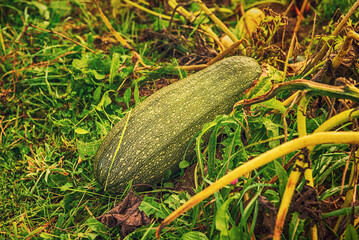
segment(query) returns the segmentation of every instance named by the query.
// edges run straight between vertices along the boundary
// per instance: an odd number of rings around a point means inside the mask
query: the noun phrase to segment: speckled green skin
[[[132,110],[123,139],[110,171],[109,170],[127,119],[126,116],[118,123],[112,129],[101,144],[94,161],[94,173],[97,180],[104,186],[108,175],[109,175],[106,189],[113,193],[120,192],[125,188],[129,181],[133,179],[133,184],[156,184],[164,178],[166,171],[170,169],[174,170],[178,169],[178,164],[182,159],[190,139],[201,130],[204,123],[212,121],[217,115],[230,113],[237,97],[252,84],[253,80],[259,77],[261,70],[257,62],[251,58],[237,56],[224,59],[186,78],[161,89],[146,99]],[[189,151],[188,156],[193,157],[194,151]]]

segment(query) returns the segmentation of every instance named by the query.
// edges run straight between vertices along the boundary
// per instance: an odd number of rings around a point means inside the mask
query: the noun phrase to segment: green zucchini
[[[230,113],[234,104],[240,93],[250,87],[254,79],[259,77],[261,70],[257,62],[252,58],[240,56],[235,56],[220,61],[186,78],[161,89],[150,96],[137,106],[119,122],[113,128],[105,138],[98,150],[94,160],[94,174],[99,183],[111,192],[121,192],[132,179],[134,184],[155,184],[162,180],[168,170],[176,170],[192,137],[201,130],[204,123],[212,121],[217,115]],[[189,151],[186,156],[190,158],[194,156],[194,151]]]

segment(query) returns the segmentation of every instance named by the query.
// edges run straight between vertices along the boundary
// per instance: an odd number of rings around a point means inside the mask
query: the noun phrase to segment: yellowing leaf
[[[248,34],[247,29],[245,24],[246,22],[249,32],[250,35],[254,29],[255,30],[258,27],[260,23],[265,17],[265,15],[262,10],[261,10],[257,8],[252,8],[246,12],[244,16],[242,16],[236,27],[237,28],[239,32],[239,36],[242,37],[248,38],[249,35]],[[245,18],[245,22],[244,20]]]
[[[225,48],[228,48],[234,43],[233,40],[232,41],[228,35],[224,35],[224,36],[220,38],[221,43],[223,44]]]
[[[87,134],[90,132],[85,129],[81,128],[76,128],[75,131],[75,133],[80,134]]]

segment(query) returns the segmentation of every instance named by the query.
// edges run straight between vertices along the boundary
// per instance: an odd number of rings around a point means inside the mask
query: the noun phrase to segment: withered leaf
[[[317,222],[321,222],[321,212],[319,208],[318,210],[319,204],[317,196],[318,194],[315,188],[311,187],[312,186],[305,185],[302,190],[301,192],[296,192],[294,196],[293,195],[292,203],[290,209],[293,213],[294,212],[296,211],[300,213],[300,218],[304,219],[309,217]]]
[[[109,211],[109,212],[98,217],[96,219],[105,225],[112,228],[115,227],[121,227],[121,235],[125,236],[132,232],[136,229],[144,225],[148,225],[150,222],[149,216],[148,218],[145,213],[141,212],[138,208],[142,201],[143,200],[132,192],[134,191],[130,191],[123,201],[117,206]]]
[[[260,239],[272,239],[274,226],[277,213],[277,208],[265,197],[261,195],[258,198],[259,208],[255,232],[260,236]]]

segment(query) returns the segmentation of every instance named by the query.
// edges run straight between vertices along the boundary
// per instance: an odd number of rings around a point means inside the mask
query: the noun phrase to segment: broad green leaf
[[[139,210],[144,212],[147,216],[154,214],[155,218],[162,218],[162,219],[166,218],[167,214],[163,211],[163,208],[160,203],[157,203],[154,199],[156,198],[152,197],[148,197],[147,194],[143,199],[139,207]]]
[[[69,190],[73,187],[73,183],[69,182],[65,183],[60,189],[60,191],[65,191]]]
[[[101,80],[105,78],[107,76],[104,74],[100,73],[97,71],[93,69],[91,70],[89,70],[88,73],[92,74],[95,78],[97,80]]]
[[[129,107],[129,106],[131,98],[131,88],[127,88],[124,94],[124,101],[127,107],[128,109]]]
[[[289,232],[289,239],[291,240],[295,240],[299,239],[300,236],[304,230],[304,225],[305,219],[300,219],[299,214],[300,213],[296,212],[292,214],[292,219],[289,225],[289,229],[288,234]]]
[[[80,135],[87,134],[90,132],[85,129],[81,128],[76,128],[75,131],[77,134],[82,134]]]
[[[229,238],[230,240],[235,239],[239,239],[239,237],[237,236],[241,236],[241,233],[239,229],[237,228],[239,227],[233,226],[232,227],[229,231]]]
[[[134,70],[133,66],[129,66],[131,67],[127,67],[122,69],[121,70],[118,74],[121,79],[122,80],[123,80],[129,76],[133,71]],[[147,78],[144,76],[139,77],[136,81],[136,84],[140,82],[142,78],[144,80]]]
[[[168,207],[175,210],[176,209],[186,202],[186,200],[182,199],[180,199],[179,195],[173,194],[169,196],[164,202],[165,203],[169,206]]]
[[[357,240],[359,239],[359,235],[357,231],[352,224],[349,224],[346,229],[345,232],[345,240]]]
[[[208,240],[207,236],[204,233],[196,231],[190,231],[192,232],[188,232],[182,235],[181,240]]]
[[[60,0],[58,1],[50,1],[50,6],[54,11],[62,17],[66,16],[70,13],[72,8],[71,4],[68,4],[68,1]]]
[[[183,160],[179,163],[179,167],[182,169],[183,169],[189,166],[190,164],[188,161],[184,160]]]
[[[267,72],[266,76],[260,77],[260,78],[254,87],[250,89],[248,93],[246,94],[246,98],[251,98],[262,95],[263,94],[270,90],[272,86],[272,82],[277,83],[282,79],[282,75],[283,73],[275,68],[269,65],[266,65],[265,68],[266,74]]]
[[[87,219],[85,223],[92,231],[99,232],[101,231],[106,232],[107,229],[106,226],[99,221],[93,218],[88,218],[90,219]]]
[[[285,113],[286,109],[282,103],[276,99],[273,98],[269,100],[262,103],[261,104],[268,108],[273,109],[275,109],[281,112],[282,114]]]
[[[113,91],[114,90],[109,90],[105,92],[102,97],[100,103],[96,106],[96,110],[100,111],[104,111],[102,110],[108,106],[108,105],[112,103],[112,101],[110,97],[108,96],[109,92]]]
[[[274,138],[279,136],[279,127],[269,119],[264,117],[262,118],[263,122],[264,126],[265,126],[268,138]],[[279,140],[269,141],[269,146],[270,148],[274,148],[279,145],[280,145],[280,141]]]
[[[101,144],[102,140],[99,140],[91,142],[84,142],[79,140],[76,145],[77,148],[80,156],[84,158],[84,157],[88,156],[90,157],[95,155],[100,144]]]
[[[280,195],[283,196],[286,186],[288,178],[288,175],[286,171],[283,167],[278,161],[274,161],[274,163],[279,182],[279,187]]]
[[[100,85],[99,88],[98,86],[94,92],[94,97],[93,95],[94,100],[94,104],[98,104],[100,100],[101,96],[101,92],[102,88]]]
[[[50,16],[50,11],[49,11],[47,6],[41,3],[36,1],[32,1],[32,2],[28,4],[31,4],[37,8],[38,8],[40,15],[46,19],[47,20],[49,20]]]
[[[111,63],[109,79],[109,83],[112,84],[114,80],[114,78],[117,74],[117,70],[119,69],[120,63],[120,54],[116,52],[114,54],[113,52]]]
[[[217,211],[216,213],[215,220],[216,229],[221,232],[220,234],[220,238],[223,239],[229,239],[229,223],[230,217],[228,213],[228,209],[230,204],[236,197],[231,197],[225,201]]]
[[[74,59],[72,62],[72,66],[76,68],[80,69],[88,67],[88,60],[86,58],[82,57],[81,59]]]
[[[139,90],[137,82],[135,84],[134,96],[135,102],[135,106],[136,106],[140,103]]]

